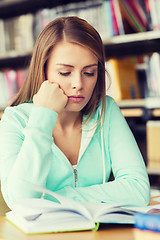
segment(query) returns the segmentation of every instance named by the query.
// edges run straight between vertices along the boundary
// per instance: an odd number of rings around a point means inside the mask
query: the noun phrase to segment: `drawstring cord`
[[[102,153],[103,168],[103,185],[105,183],[106,179],[106,174],[105,161],[104,148],[103,133],[103,129],[102,118],[101,121],[101,139]]]

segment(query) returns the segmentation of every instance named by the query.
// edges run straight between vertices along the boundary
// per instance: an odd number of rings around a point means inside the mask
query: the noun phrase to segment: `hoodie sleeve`
[[[5,200],[9,207],[12,208],[12,203],[17,199],[32,197],[40,197],[39,194],[27,187],[26,181],[28,181],[41,186],[44,187],[46,182],[51,163],[51,153],[52,155],[51,146],[53,142],[52,132],[55,125],[58,114],[55,112],[46,108],[33,106],[31,113],[29,117],[27,125],[24,119],[23,112],[22,110],[16,107],[9,107],[5,112],[0,123],[0,168],[2,191]]]
[[[106,105],[106,115],[104,125],[104,130],[103,130],[105,146],[108,157],[106,154],[106,158],[109,158],[112,167],[112,171],[115,179],[113,181],[98,185],[95,185],[83,188],[84,187],[76,188],[67,187],[58,191],[61,194],[67,196],[77,201],[91,201],[113,203],[123,204],[144,206],[148,204],[150,200],[150,187],[147,173],[144,161],[138,147],[133,135],[128,125],[119,108],[116,103],[112,99],[110,106]]]

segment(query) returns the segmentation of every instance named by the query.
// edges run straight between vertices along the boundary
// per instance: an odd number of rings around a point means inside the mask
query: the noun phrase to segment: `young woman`
[[[14,201],[24,198],[42,197],[40,193],[35,191],[28,182],[44,187],[76,201],[89,201],[137,205],[143,206],[148,204],[150,199],[149,181],[143,159],[131,132],[115,101],[111,97],[106,96],[105,81],[105,60],[102,40],[96,30],[85,21],[76,17],[57,18],[47,25],[40,34],[36,42],[26,80],[20,91],[10,106],[6,108],[0,124],[0,166],[2,191],[6,202],[11,209]],[[112,169],[114,180],[108,181]]]

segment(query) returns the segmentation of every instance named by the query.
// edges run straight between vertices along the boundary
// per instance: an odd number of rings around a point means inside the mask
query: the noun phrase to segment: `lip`
[[[83,101],[84,99],[84,97],[80,95],[76,96],[77,95],[73,95],[68,97],[70,101],[77,103],[79,103]]]

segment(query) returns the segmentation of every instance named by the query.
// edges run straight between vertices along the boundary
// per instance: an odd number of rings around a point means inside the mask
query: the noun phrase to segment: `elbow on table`
[[[137,197],[138,205],[141,206],[147,206],[150,202],[150,196],[151,198],[150,193],[150,186],[148,182],[146,182],[142,184],[138,184],[137,188],[135,185],[136,189]]]
[[[40,198],[42,197],[42,193],[38,192],[35,191],[25,185],[24,186],[20,184],[18,186],[18,182],[14,184],[9,184],[9,182],[6,184],[2,185],[2,193],[5,201],[9,208],[12,209],[15,203],[20,200],[27,198]]]

